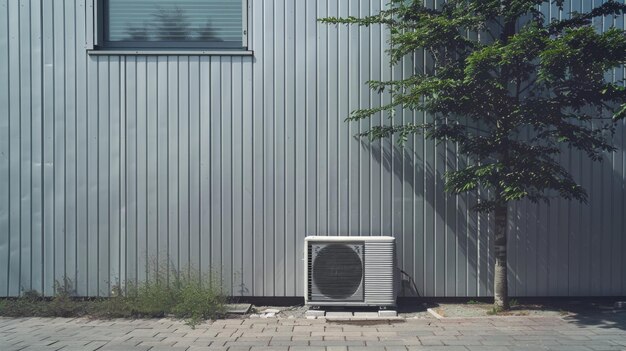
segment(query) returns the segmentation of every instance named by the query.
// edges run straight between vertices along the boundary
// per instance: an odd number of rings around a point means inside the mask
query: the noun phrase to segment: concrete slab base
[[[307,310],[306,315],[307,319],[309,317],[324,317],[325,315],[325,311],[323,310]]]
[[[397,311],[393,310],[381,310],[378,312],[378,316],[381,317],[397,317]]]
[[[381,310],[377,312],[359,312],[337,311],[313,310],[308,310],[305,315],[307,319],[311,319],[324,318],[329,321],[352,320],[389,320],[402,319],[402,317],[398,317],[397,311],[393,310]]]
[[[353,317],[353,313],[351,312],[326,312],[325,316],[328,318],[348,318]]]
[[[248,303],[244,303],[242,304],[228,304],[226,305],[227,313],[232,314],[246,314],[249,312],[252,305]]]

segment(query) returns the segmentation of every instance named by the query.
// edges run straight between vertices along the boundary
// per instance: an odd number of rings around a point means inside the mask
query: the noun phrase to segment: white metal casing
[[[397,278],[395,238],[387,236],[310,236],[305,238],[304,257],[304,278],[305,303],[310,306],[379,306],[384,307],[396,305],[397,289]],[[348,244],[355,243],[362,243],[364,248],[363,257],[363,278],[361,283],[363,287],[363,299],[359,301],[338,300],[312,301],[309,287],[310,273],[310,266],[314,262],[310,262],[309,249],[311,245],[321,243],[344,243]]]

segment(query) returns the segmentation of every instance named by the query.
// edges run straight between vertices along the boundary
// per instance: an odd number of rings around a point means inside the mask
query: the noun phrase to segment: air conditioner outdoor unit
[[[395,306],[396,302],[396,272],[395,241],[394,237],[385,237],[311,236],[305,238],[305,303],[310,306],[378,306],[382,307]]]

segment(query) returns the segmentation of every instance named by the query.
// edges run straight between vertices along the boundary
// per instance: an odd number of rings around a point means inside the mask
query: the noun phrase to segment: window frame
[[[248,50],[248,15],[249,7],[248,0],[240,0],[242,3],[242,34],[241,42],[233,41],[220,42],[214,41],[191,41],[187,42],[171,41],[126,41],[112,42],[105,40],[105,35],[106,29],[105,24],[107,17],[108,6],[106,6],[109,0],[95,0],[94,17],[96,22],[94,40],[94,49],[99,50],[149,50],[170,51],[193,50],[214,50],[240,52]]]

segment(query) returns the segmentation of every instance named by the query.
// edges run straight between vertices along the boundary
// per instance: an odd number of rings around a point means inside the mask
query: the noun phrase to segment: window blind
[[[161,42],[182,43],[238,43],[241,47],[243,26],[242,21],[242,0],[105,0],[104,5],[104,41],[110,43],[157,43]]]

